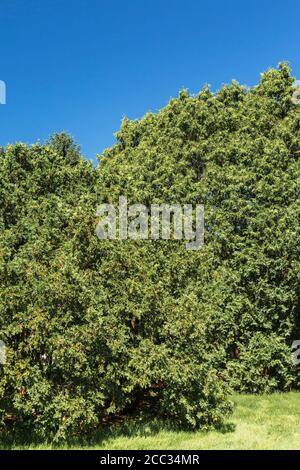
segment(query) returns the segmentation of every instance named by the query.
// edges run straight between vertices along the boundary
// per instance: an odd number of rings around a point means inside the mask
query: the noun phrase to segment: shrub
[[[207,87],[194,97],[183,91],[157,114],[148,114],[139,121],[124,120],[115,145],[100,156],[100,164],[96,169],[80,156],[79,150],[67,135],[56,135],[46,144],[8,146],[0,151],[0,322],[1,338],[7,344],[7,362],[0,370],[0,415],[3,429],[21,432],[25,430],[56,441],[91,432],[114,416],[142,412],[173,419],[188,428],[219,426],[232,407],[226,397],[229,385],[238,390],[259,392],[288,389],[300,383],[297,369],[291,365],[289,346],[299,331],[299,185],[300,123],[299,106],[292,103],[293,79],[286,63],[264,73],[258,86],[248,89],[234,82],[214,94]],[[126,195],[129,203],[205,204],[205,245],[199,251],[186,251],[184,241],[118,240],[98,240],[95,234],[97,204],[104,202],[117,204],[120,195]]]
[[[203,203],[205,207],[205,244],[200,254],[179,250],[175,242],[169,244],[170,255],[160,279],[168,279],[170,272],[168,264],[176,266],[172,273],[175,297],[191,288],[207,318],[206,340],[212,349],[217,345],[224,349],[215,365],[220,370],[229,370],[232,384],[238,390],[255,390],[255,385],[244,377],[252,362],[254,368],[262,369],[266,367],[265,349],[270,338],[276,338],[276,348],[272,347],[275,362],[280,355],[283,367],[271,367],[264,380],[258,379],[257,390],[283,389],[298,384],[298,372],[287,352],[299,332],[299,288],[300,284],[299,243],[299,186],[300,122],[299,105],[293,103],[294,80],[287,65],[282,63],[277,70],[271,69],[264,73],[257,87],[249,89],[234,82],[213,95],[207,87],[194,97],[183,91],[157,114],[147,114],[143,119],[135,121],[124,120],[118,135],[118,143],[101,156],[99,171],[101,194],[104,201],[116,202],[119,195],[125,194],[133,202],[145,203]],[[177,271],[186,265],[186,276],[177,291]]]
[[[0,319],[1,336],[7,347],[7,363],[0,368],[0,413],[3,432],[27,434],[56,441],[89,434],[116,415],[144,411],[153,415],[170,418],[190,428],[220,424],[231,408],[226,396],[226,383],[216,379],[217,375],[208,346],[204,340],[205,317],[198,308],[197,299],[192,295],[184,301],[181,292],[186,277],[187,263],[179,270],[176,264],[168,264],[169,249],[165,241],[158,250],[153,244],[129,242],[100,242],[95,234],[96,184],[96,170],[80,156],[77,148],[67,136],[58,136],[45,145],[26,146],[22,144],[7,147],[1,154],[0,270],[1,286]],[[185,327],[182,319],[186,315]]]

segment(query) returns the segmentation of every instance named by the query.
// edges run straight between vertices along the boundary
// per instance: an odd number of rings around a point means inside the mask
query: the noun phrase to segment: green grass
[[[114,450],[119,449],[123,450],[152,449],[198,450],[205,449],[300,449],[300,393],[290,392],[289,393],[258,396],[250,395],[235,395],[233,399],[235,406],[235,411],[228,423],[227,429],[222,432],[213,431],[207,432],[190,432],[174,431],[156,422],[152,422],[148,424],[135,424],[115,426],[102,434],[93,446],[72,446],[71,448]],[[50,449],[51,445],[32,445],[22,446],[15,444],[9,448]],[[1,448],[8,447],[2,444]]]

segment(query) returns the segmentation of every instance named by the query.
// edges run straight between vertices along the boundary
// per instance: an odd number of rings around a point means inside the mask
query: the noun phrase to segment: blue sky
[[[294,75],[300,78],[300,29],[299,24],[300,2],[295,0],[213,1],[187,0],[0,0],[0,80],[5,80],[7,87],[7,105],[0,105],[0,145],[20,141],[31,143],[46,138],[55,131],[69,131],[81,146],[83,154],[90,159],[114,142],[114,133],[118,130],[122,117],[140,118],[148,111],[155,111],[162,107],[184,87],[196,94],[206,82],[216,89],[233,78],[248,86],[257,83],[261,72],[283,60],[290,61]]]

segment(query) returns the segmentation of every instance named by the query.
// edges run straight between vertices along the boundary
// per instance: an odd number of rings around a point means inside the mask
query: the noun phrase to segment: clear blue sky
[[[300,77],[300,26],[300,4],[298,0],[209,1],[193,0],[0,0],[0,79],[7,83],[7,105],[0,105],[0,145],[18,141],[33,142],[46,139],[52,132],[65,130],[71,133],[82,147],[83,154],[90,159],[114,142],[113,133],[118,130],[122,116],[138,118],[150,110],[155,111],[163,106],[184,86],[194,94],[207,82],[215,89],[234,78],[245,84],[252,85],[258,81],[261,72],[283,60],[289,60],[295,76]]]

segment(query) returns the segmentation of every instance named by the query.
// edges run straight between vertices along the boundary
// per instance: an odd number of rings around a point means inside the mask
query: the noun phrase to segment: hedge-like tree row
[[[234,82],[214,94],[207,87],[194,97],[183,91],[159,112],[136,121],[124,120],[115,145],[100,156],[99,165],[95,168],[81,156],[78,148],[67,135],[55,135],[48,143],[29,146],[22,144],[10,145],[0,151],[0,339],[6,343],[7,362],[0,366],[0,425],[3,433],[29,430],[44,438],[58,440],[93,431],[115,414],[124,416],[141,411],[160,417],[167,417],[191,428],[219,426],[232,407],[226,396],[230,390],[257,392],[284,390],[298,386],[300,376],[291,359],[290,345],[299,333],[300,249],[299,217],[300,121],[299,106],[293,102],[294,80],[287,65],[282,65],[263,74],[258,85],[249,89]],[[124,194],[130,203],[205,204],[205,245],[199,250],[187,251],[183,240],[99,240],[95,234],[97,204],[104,202],[116,204]]]

